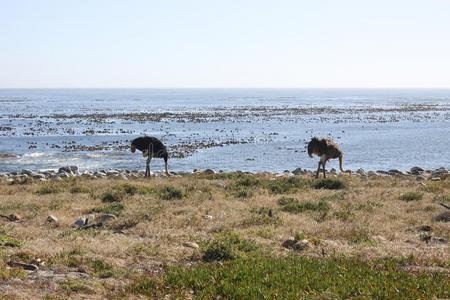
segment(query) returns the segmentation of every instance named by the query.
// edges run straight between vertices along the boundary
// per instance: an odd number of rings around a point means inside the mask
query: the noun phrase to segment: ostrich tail
[[[339,157],[339,163],[340,171],[344,173],[349,173],[351,176],[351,170],[344,170],[343,167],[343,158],[342,153]]]

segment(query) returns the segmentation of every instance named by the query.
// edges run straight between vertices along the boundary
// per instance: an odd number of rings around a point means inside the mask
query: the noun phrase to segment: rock
[[[295,239],[291,238],[292,239],[288,239],[282,243],[282,245],[284,248],[293,249],[291,250],[301,251],[309,247],[309,241],[305,239],[299,241]]]
[[[215,171],[211,169],[207,169],[202,172],[205,174],[211,175],[216,173],[215,172]]]
[[[440,237],[437,237],[433,236],[429,241],[429,243],[434,244],[447,244],[448,242],[448,240],[444,238]]]
[[[364,169],[361,168],[357,170],[356,173],[362,176],[367,176],[367,174],[364,170]]]
[[[386,176],[390,175],[389,172],[387,172],[383,170],[377,170],[376,172],[378,176]]]
[[[210,220],[214,219],[213,218],[213,216],[209,215],[204,215],[204,218]]]
[[[55,175],[58,177],[63,178],[69,178],[71,177],[71,173],[63,172],[59,172]]]
[[[446,211],[444,212],[443,212],[434,216],[432,219],[435,222],[450,222],[450,211]]]
[[[369,177],[375,177],[379,175],[377,173],[373,171],[370,171],[367,173]]]
[[[36,174],[32,176],[32,178],[41,180],[44,179],[44,180],[46,179],[46,175],[42,174]]]
[[[282,245],[285,249],[286,248],[292,249],[293,247],[297,242],[297,240],[296,240],[292,238],[293,239],[288,239],[283,242]]]
[[[116,219],[116,216],[113,214],[103,214],[99,216],[95,216],[95,223],[102,223],[102,224],[106,223],[111,220]]]
[[[0,215],[0,217],[2,217],[6,219],[11,222],[16,222],[21,220],[23,218],[20,215],[16,214],[11,214],[6,216],[4,215]]]
[[[448,170],[442,167],[436,170],[432,171],[431,175],[432,179],[435,178],[445,179],[445,178],[449,176],[449,174]]]
[[[439,177],[433,177],[432,176],[431,181],[441,181],[441,178]]]
[[[58,220],[55,216],[51,215],[49,215],[46,220],[48,223],[57,223],[58,221]]]
[[[31,271],[35,271],[39,269],[39,267],[38,266],[33,264],[28,264],[19,262],[15,262],[11,261],[7,263],[9,264],[8,265],[12,267],[19,267],[23,269]]]
[[[195,249],[199,249],[200,248],[198,244],[194,242],[186,242],[182,244],[184,245],[183,246]]]
[[[79,218],[74,222],[74,226],[79,228],[83,228],[88,226],[91,227],[99,227],[105,224],[111,220],[117,219],[115,218],[117,217],[113,214],[88,214],[90,215],[86,215]]]
[[[88,222],[87,218],[81,217],[79,218],[74,222],[74,226],[77,227],[81,227],[87,225],[87,220]]]
[[[37,173],[30,170],[23,169],[21,173],[25,175],[32,176],[36,176],[37,174]]]
[[[338,171],[334,168],[333,167],[330,171],[331,174],[336,174],[337,172]]]
[[[301,168],[297,168],[291,172],[295,175],[299,175],[303,174],[303,172]]]
[[[78,166],[64,166],[66,167],[62,167],[58,169],[58,173],[62,173],[63,172],[71,174],[76,174],[80,171],[79,170]]]
[[[403,175],[405,174],[401,171],[396,169],[392,169],[388,171],[388,174],[391,175]]]
[[[119,175],[119,171],[115,170],[110,170],[106,172],[106,175],[109,176]]]
[[[425,171],[421,168],[416,166],[414,168],[413,166],[410,170],[411,174],[416,175],[423,175],[421,174]]]

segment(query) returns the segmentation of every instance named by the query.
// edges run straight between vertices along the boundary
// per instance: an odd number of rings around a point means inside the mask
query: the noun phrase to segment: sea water
[[[180,171],[208,168],[227,171],[283,171],[297,168],[316,169],[318,158],[309,158],[305,150],[306,143],[314,136],[333,138],[341,147],[344,154],[344,168],[372,170],[408,169],[416,165],[426,169],[443,167],[450,168],[450,90],[419,89],[415,90],[391,89],[152,89],[2,89],[0,93],[0,172],[51,169],[66,165],[77,165],[83,170],[113,169],[117,168],[144,169],[144,157],[129,151],[129,141],[143,134],[160,138],[167,146],[172,156],[169,162],[170,169]],[[162,161],[153,159],[152,170],[162,169]],[[338,168],[338,161],[329,161],[327,168]]]

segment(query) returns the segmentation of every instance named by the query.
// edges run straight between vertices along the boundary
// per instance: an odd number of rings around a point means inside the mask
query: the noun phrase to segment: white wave
[[[48,155],[48,153],[40,152],[33,152],[31,153],[27,153],[22,156],[24,158],[25,158],[32,157],[30,158],[42,157],[46,155]]]

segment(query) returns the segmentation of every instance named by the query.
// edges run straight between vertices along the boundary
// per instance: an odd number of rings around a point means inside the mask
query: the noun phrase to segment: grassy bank
[[[181,177],[126,180],[73,178],[60,182],[44,182],[0,185],[0,241],[0,295],[13,298],[52,297],[142,297],[158,298],[168,295],[183,298],[213,298],[218,295],[227,298],[286,298],[313,297],[336,298],[360,297],[373,298],[449,298],[450,282],[450,232],[449,223],[432,221],[432,217],[444,210],[438,203],[450,203],[450,181],[416,182],[410,178],[388,177],[365,178],[344,176],[327,180],[317,180],[307,177],[275,177],[267,175],[222,174],[208,175],[203,174]],[[96,226],[83,228],[74,227],[74,221],[83,216],[94,219],[105,214],[116,216]],[[38,265],[39,271],[27,271],[17,263]],[[56,216],[57,222],[47,222],[48,215]],[[19,220],[13,221],[6,217],[15,214]]]

